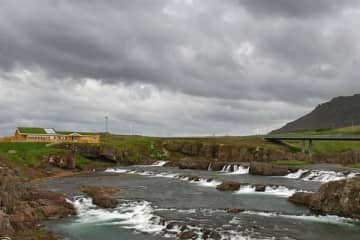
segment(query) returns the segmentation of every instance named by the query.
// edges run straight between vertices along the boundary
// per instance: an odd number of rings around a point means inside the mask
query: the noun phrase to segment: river
[[[231,172],[225,168],[219,172],[210,171],[180,170],[176,168],[164,167],[161,162],[152,166],[135,166],[110,169],[104,172],[66,177],[47,180],[41,184],[52,190],[65,192],[77,209],[79,215],[58,221],[53,221],[46,223],[51,230],[67,239],[76,240],[144,240],[179,239],[180,234],[191,231],[194,239],[213,239],[240,240],[263,239],[334,240],[339,239],[358,240],[360,235],[360,221],[333,216],[318,216],[313,214],[306,208],[295,205],[288,201],[287,197],[296,191],[317,191],[322,183],[330,180],[343,178],[342,174],[329,171],[317,171],[313,170],[308,178],[299,178],[302,172],[295,173],[284,177],[270,177],[249,175],[247,168],[238,166]],[[93,185],[119,187],[127,190],[118,194],[120,203],[116,209],[109,210],[96,207],[91,203],[91,199],[81,193],[78,188],[82,185]],[[230,180],[249,184],[234,192],[219,192],[215,186],[225,180]],[[275,186],[266,188],[265,192],[256,192],[252,184],[273,184]],[[201,181],[190,181],[182,175],[199,176]],[[243,209],[240,213],[230,213],[225,209]]]

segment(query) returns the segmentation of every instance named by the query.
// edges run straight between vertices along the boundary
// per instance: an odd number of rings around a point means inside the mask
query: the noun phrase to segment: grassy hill
[[[324,156],[329,158],[338,156],[339,154],[345,151],[350,149],[360,151],[360,141],[313,141],[313,150],[315,155]],[[272,134],[275,135],[283,135],[281,136],[288,135],[292,136],[301,135],[336,135],[340,136],[347,135],[360,135],[360,125],[355,126],[325,130],[320,130],[297,132],[284,133],[278,134]],[[302,145],[302,141],[286,141],[287,144],[296,148],[300,151]]]
[[[360,124],[360,94],[344,97],[339,97],[335,98],[328,102],[321,104],[315,108],[312,112],[292,122],[288,123],[283,127],[272,132],[273,133],[279,133],[298,132],[322,130],[340,128]]]

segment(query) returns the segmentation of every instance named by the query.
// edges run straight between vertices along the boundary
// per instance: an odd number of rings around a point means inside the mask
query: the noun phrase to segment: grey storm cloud
[[[329,16],[330,17],[337,14],[346,8],[359,7],[359,0],[316,0],[317,1],[309,0],[300,0],[302,1],[293,0],[238,0],[240,5],[243,6],[251,12],[260,15],[280,17],[297,17],[301,18],[312,17],[318,18],[317,17]]]
[[[359,90],[360,34],[356,29],[360,19],[359,0],[223,0],[157,0],[101,1],[39,0],[35,1],[17,0],[0,0],[0,86],[2,93],[0,106],[12,104],[15,109],[0,119],[0,130],[5,129],[11,118],[19,124],[53,124],[57,121],[64,121],[63,127],[77,127],[83,122],[91,131],[97,123],[82,116],[91,111],[94,119],[101,119],[104,114],[115,112],[114,117],[123,119],[117,123],[120,132],[132,124],[151,134],[205,133],[214,132],[231,133],[252,132],[245,129],[267,129],[281,124],[304,113],[320,102],[335,96],[353,94]],[[8,93],[18,88],[27,88],[19,99]],[[30,102],[38,104],[39,108],[32,113],[24,112]],[[88,91],[102,100],[89,101]],[[67,114],[69,105],[76,113]]]

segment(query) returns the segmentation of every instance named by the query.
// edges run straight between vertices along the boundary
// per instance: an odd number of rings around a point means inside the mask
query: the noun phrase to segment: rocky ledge
[[[112,187],[98,186],[81,186],[80,190],[85,193],[89,195],[92,199],[93,204],[103,208],[115,208],[118,204],[118,203],[117,199],[116,199],[111,196],[121,191],[121,189]]]
[[[58,193],[45,190],[36,189],[27,185],[18,178],[13,170],[4,166],[0,170],[0,236],[5,236],[10,237],[13,239],[33,239],[28,235],[26,233],[37,229],[41,221],[53,219],[60,219],[75,214],[75,210],[71,204],[66,201],[65,197],[62,193]],[[41,239],[53,239],[50,234],[39,231],[39,235],[46,235]]]
[[[329,182],[321,186],[319,192],[315,193],[298,192],[293,195],[289,198],[289,201],[306,206],[311,210],[317,213],[322,214],[327,214],[353,218],[360,219],[360,176],[343,180],[330,182]]]
[[[298,168],[294,167],[285,167],[275,166],[270,163],[255,162],[251,162],[250,165],[249,173],[254,175],[271,176],[284,176],[290,173],[298,171]]]

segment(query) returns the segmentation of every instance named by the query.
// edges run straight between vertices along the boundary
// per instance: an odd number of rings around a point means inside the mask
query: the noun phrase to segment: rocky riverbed
[[[180,169],[176,167],[166,167],[164,162],[159,162],[153,165],[147,165],[112,168],[89,175],[78,175],[70,177],[51,179],[40,185],[54,190],[65,192],[75,207],[77,215],[63,220],[50,222],[46,225],[55,232],[69,239],[137,239],[220,239],[305,239],[358,239],[360,232],[360,222],[351,216],[330,212],[323,212],[293,203],[287,199],[297,192],[303,192],[316,195],[318,191],[323,192],[324,186],[333,180],[348,181],[357,181],[356,172],[340,171],[331,171],[327,169],[287,169],[286,175],[278,176],[256,175],[250,174],[251,165],[225,165],[220,169],[215,171],[210,167],[206,170]],[[110,195],[118,201],[115,207],[105,208],[96,204],[93,193],[89,193],[89,186],[93,188],[106,186],[110,189],[120,189],[124,190]]]
[[[359,186],[360,178],[357,170],[339,168],[325,165],[315,165],[306,169],[290,167],[278,167],[264,162],[218,162],[194,161],[185,159],[172,163],[159,161],[152,164],[112,168],[89,173],[65,176],[75,172],[64,171],[55,178],[46,178],[42,177],[42,181],[28,182],[18,177],[23,173],[8,166],[0,166],[0,236],[9,236],[15,239],[56,239],[49,229],[59,237],[69,239],[136,239],[230,239],[340,239],[343,235],[348,239],[356,239],[360,232],[359,213]],[[47,156],[42,162],[48,170],[51,165],[74,169],[74,163],[69,155],[63,156]],[[46,221],[46,225],[41,224]]]

